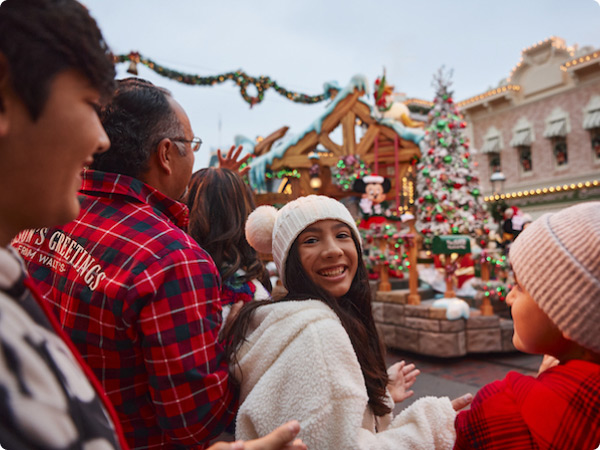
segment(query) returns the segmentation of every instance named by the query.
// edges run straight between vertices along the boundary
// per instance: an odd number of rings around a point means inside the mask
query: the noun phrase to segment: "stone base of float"
[[[478,310],[472,309],[469,319],[446,320],[446,308],[436,308],[432,306],[433,300],[424,300],[418,305],[407,305],[408,290],[402,289],[385,292],[377,292],[372,306],[375,323],[386,346],[423,355],[442,357],[452,357],[463,356],[469,353],[510,352],[517,350],[512,343],[513,329],[512,320],[496,316],[482,316]]]

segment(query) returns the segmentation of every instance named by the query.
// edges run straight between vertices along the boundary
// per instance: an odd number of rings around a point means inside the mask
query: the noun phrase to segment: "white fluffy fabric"
[[[268,254],[272,253],[272,240],[273,230],[277,215],[277,209],[271,206],[264,205],[266,206],[260,206],[251,213],[246,221],[245,232],[247,241],[253,248],[259,252]]]
[[[240,365],[234,367],[236,378],[241,381],[240,405],[236,426],[236,439],[253,439],[264,435],[290,419],[297,419],[302,424],[299,436],[310,449],[328,450],[347,449],[361,450],[432,449],[451,449],[455,439],[454,420],[456,415],[449,399],[428,397],[420,399],[394,418],[391,414],[376,419],[368,406],[368,397],[361,369],[349,338],[334,311],[318,300],[280,302],[258,308],[254,314],[244,343],[237,355]]]

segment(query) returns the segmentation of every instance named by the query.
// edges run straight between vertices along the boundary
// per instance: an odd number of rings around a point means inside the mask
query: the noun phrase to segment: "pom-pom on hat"
[[[261,253],[272,253],[283,285],[286,286],[285,275],[285,265],[290,248],[299,234],[308,226],[318,221],[331,219],[340,221],[348,225],[356,238],[360,243],[360,236],[354,219],[346,207],[337,200],[325,196],[309,195],[288,203],[278,211],[273,206],[261,206],[251,213],[247,219],[245,232],[247,240],[251,246]]]
[[[557,213],[544,215],[530,224],[515,240],[511,246],[509,257],[519,283],[529,293],[539,306],[568,338],[588,349],[600,354],[600,335],[598,328],[600,321],[600,202],[586,202],[567,208]]]

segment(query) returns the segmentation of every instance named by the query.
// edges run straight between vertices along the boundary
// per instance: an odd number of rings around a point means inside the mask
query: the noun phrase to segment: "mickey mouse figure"
[[[373,174],[356,179],[353,184],[353,191],[363,195],[359,203],[359,207],[363,216],[361,227],[366,228],[372,223],[383,223],[391,214],[388,203],[386,200],[386,194],[391,190],[391,184],[390,180],[379,175]],[[374,220],[374,216],[379,218]]]

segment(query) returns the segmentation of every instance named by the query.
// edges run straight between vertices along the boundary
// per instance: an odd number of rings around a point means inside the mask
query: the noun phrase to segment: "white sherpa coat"
[[[336,314],[322,302],[314,300],[286,301],[264,306],[255,311],[247,337],[237,356],[240,364],[236,369],[236,377],[241,380],[241,402],[236,425],[236,439],[251,439],[263,436],[288,420],[297,419],[301,425],[300,436],[309,449],[325,450],[330,449],[451,449],[455,439],[454,420],[456,414],[448,398],[423,397],[394,418],[390,415],[376,419],[368,406],[368,397],[362,372],[349,338]]]

